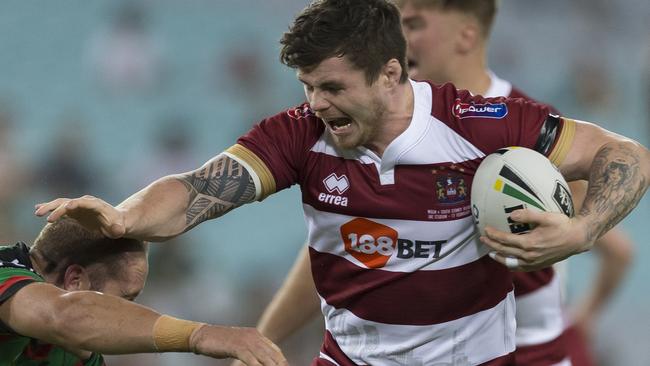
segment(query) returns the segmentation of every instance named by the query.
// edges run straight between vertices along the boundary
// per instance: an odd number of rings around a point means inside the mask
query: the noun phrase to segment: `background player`
[[[55,220],[65,213],[91,222],[107,234],[164,239],[188,230],[206,219],[218,216],[244,203],[259,199],[300,180],[306,200],[313,198],[314,190],[309,190],[304,179],[312,179],[311,188],[316,187],[323,171],[314,172],[311,167],[323,168],[322,161],[306,166],[302,159],[320,159],[325,157],[311,155],[311,146],[322,136],[324,143],[317,146],[332,154],[351,152],[362,145],[369,150],[360,159],[367,162],[382,156],[390,161],[389,147],[402,136],[408,144],[417,142],[408,139],[417,137],[418,126],[426,125],[426,115],[415,118],[411,113],[413,104],[428,110],[426,93],[431,92],[436,103],[436,118],[443,118],[450,128],[461,128],[449,113],[456,96],[462,102],[483,103],[481,98],[472,98],[466,93],[456,94],[454,87],[431,88],[422,83],[410,85],[406,81],[403,55],[377,58],[380,62],[365,64],[366,53],[374,48],[394,50],[391,44],[358,42],[355,38],[349,55],[330,43],[332,38],[326,40],[326,53],[311,57],[300,52],[322,46],[318,41],[299,43],[305,39],[294,33],[313,30],[320,36],[321,27],[357,27],[376,20],[367,13],[360,16],[353,11],[367,6],[387,9],[382,2],[323,2],[315,3],[298,18],[291,32],[284,37],[283,61],[297,69],[311,103],[268,119],[223,155],[216,157],[201,169],[182,176],[171,176],[160,180],[126,201],[116,209],[100,200],[89,197],[73,200],[59,199],[37,207],[38,215],[54,210],[49,220]],[[504,255],[514,255],[520,259],[522,269],[542,266],[587,248],[603,230],[619,220],[623,215],[590,211],[601,194],[599,165],[592,164],[596,155],[608,160],[625,156],[641,160],[639,176],[630,175],[625,182],[637,187],[638,181],[644,182],[647,152],[636,144],[608,134],[592,125],[554,117],[538,120],[533,115],[539,111],[545,117],[548,110],[532,104],[522,104],[520,100],[504,101],[513,113],[507,118],[512,124],[500,124],[494,127],[521,127],[528,134],[542,126],[519,126],[518,123],[544,123],[546,132],[555,131],[556,144],[539,149],[552,156],[570,178],[587,177],[590,169],[593,187],[580,217],[570,221],[556,215],[534,215],[521,211],[517,220],[539,223],[534,235],[523,237],[490,231],[489,237],[481,240]],[[395,346],[384,342],[377,348],[364,347],[348,351],[357,360],[373,363],[376,358],[405,357],[429,361],[450,356],[445,347],[432,354],[423,347],[437,347],[432,341],[407,345],[408,355],[386,353],[386,347]],[[347,360],[345,352],[339,352],[336,342],[329,339],[323,354],[317,362],[326,364],[328,359]],[[333,245],[338,244],[338,230],[330,231],[318,223],[310,235]],[[464,358],[487,360],[511,346],[473,349]],[[642,182],[637,193],[622,201],[623,212],[627,212],[647,188]],[[539,136],[535,133],[525,141],[502,141],[495,135],[490,143],[533,145]],[[420,329],[438,329],[449,336],[457,334],[453,325],[447,322],[444,326],[438,323]],[[332,214],[326,207],[318,206],[318,212],[308,214],[309,218],[317,221]],[[393,29],[387,34],[372,29],[363,35],[399,37],[402,31]],[[344,300],[365,302],[368,288],[361,293],[352,286],[353,297]],[[374,192],[373,188],[363,189],[373,178],[353,182],[364,192]],[[338,21],[313,24],[319,15],[327,16]],[[463,130],[464,137],[476,143],[474,131]],[[406,314],[394,311],[380,315],[393,319]],[[476,339],[463,337],[460,342],[471,348]],[[350,161],[350,174],[371,174],[357,172],[356,162]],[[527,109],[525,119],[515,122],[522,107]],[[397,324],[393,329],[415,330],[407,324]],[[466,154],[452,144],[448,152]],[[333,182],[340,193],[350,187]],[[462,126],[482,127],[467,119]],[[382,177],[382,185],[391,185],[390,176]],[[348,29],[334,29],[346,35],[355,34]],[[418,341],[409,336],[401,338],[405,343]],[[380,276],[381,271],[371,270],[363,273]],[[449,227],[462,223],[456,220],[444,224]],[[524,250],[532,245],[538,256]],[[363,216],[374,217],[379,212],[365,212]],[[398,286],[406,280],[400,277],[393,282]],[[411,191],[398,190],[404,199]],[[546,245],[529,242],[536,237]],[[478,264],[492,265],[478,257]],[[482,294],[496,295],[482,287]],[[340,198],[331,202],[345,206]],[[492,151],[492,147],[483,146],[483,152]],[[498,293],[506,296],[503,301],[510,304],[509,295]],[[337,287],[351,285],[335,281]],[[370,304],[362,310],[375,311]],[[399,14],[391,12],[391,21]],[[334,37],[338,43],[346,38]],[[570,136],[575,126],[575,138]],[[334,280],[325,276],[324,282]],[[457,247],[450,244],[445,250]],[[637,163],[628,161],[637,169]],[[497,355],[501,362],[507,359]],[[437,297],[438,303],[445,298]]]
[[[146,243],[131,239],[109,239],[86,230],[74,220],[66,219],[45,226],[30,249],[23,243],[0,248],[0,365],[30,365],[34,362],[56,365],[80,365],[79,360],[86,366],[104,365],[101,353],[114,354],[149,352],[193,352],[216,358],[238,357],[249,365],[275,365],[286,364],[277,347],[252,329],[216,326],[182,320],[163,315],[143,306],[131,302],[143,289],[148,271]]]

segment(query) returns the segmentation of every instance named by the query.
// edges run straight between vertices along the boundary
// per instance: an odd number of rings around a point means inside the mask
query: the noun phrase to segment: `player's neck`
[[[381,158],[387,146],[408,128],[412,119],[414,107],[414,93],[411,85],[408,81],[399,85],[394,91],[388,101],[387,108],[383,116],[381,123],[378,124],[375,136],[369,143],[364,144]]]
[[[487,67],[485,52],[479,51],[475,51],[475,52],[459,59],[454,65],[450,79],[456,88],[470,91],[473,95],[484,95],[489,90],[491,83],[490,74]]]

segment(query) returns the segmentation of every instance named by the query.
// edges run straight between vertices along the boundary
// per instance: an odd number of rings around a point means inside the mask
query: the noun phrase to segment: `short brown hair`
[[[402,67],[400,82],[405,82],[408,78],[406,63],[406,41],[402,32],[399,11],[395,5],[386,0],[317,0],[304,9],[296,18],[293,24],[283,36],[280,42],[282,46],[280,57],[281,62],[290,67],[303,69],[308,71],[316,67],[327,58],[346,56],[354,66],[364,71],[368,84],[372,84],[378,77],[383,66],[391,59],[397,59]]]
[[[430,8],[443,11],[455,11],[475,17],[480,23],[483,33],[486,38],[489,34],[498,8],[498,0],[392,0],[401,10],[407,3],[411,3],[416,8]]]
[[[98,233],[94,233],[86,229],[75,220],[68,218],[64,218],[53,223],[47,224],[38,235],[29,251],[45,262],[45,266],[42,270],[44,275],[49,274],[56,274],[56,284],[61,283],[67,267],[71,265],[76,264],[86,267],[98,263],[105,265],[108,274],[119,276],[123,271],[120,267],[131,253],[147,253],[147,244],[138,240],[125,238],[113,239],[108,238]]]

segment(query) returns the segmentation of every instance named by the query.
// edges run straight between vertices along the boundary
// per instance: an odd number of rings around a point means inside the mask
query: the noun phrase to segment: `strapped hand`
[[[207,325],[202,327],[193,334],[190,340],[190,345],[194,352],[208,356],[218,358],[225,358],[230,357],[238,359],[246,365],[250,366],[267,365],[288,365],[287,361],[278,347],[267,338],[262,335],[254,328],[248,328],[230,327],[211,325]]]

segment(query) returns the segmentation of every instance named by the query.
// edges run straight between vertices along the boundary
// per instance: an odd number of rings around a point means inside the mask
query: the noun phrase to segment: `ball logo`
[[[569,192],[567,188],[562,185],[559,181],[556,181],[556,185],[553,194],[553,199],[558,205],[564,214],[570,217],[574,217],[574,210],[571,193]]]
[[[463,103],[460,99],[456,99],[452,111],[455,117],[460,119],[469,118],[485,118],[500,119],[506,116],[508,112],[507,105],[504,103],[485,103],[481,104],[471,103]]]
[[[474,204],[472,206],[472,212],[475,222],[478,223],[479,221],[479,211],[478,207]]]
[[[398,239],[398,232],[390,227],[373,221],[362,218],[356,218],[341,226],[340,230],[342,238],[344,242],[346,251],[369,268],[380,268],[386,265],[387,262],[395,250]]]

